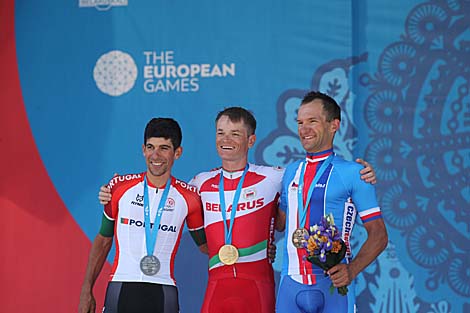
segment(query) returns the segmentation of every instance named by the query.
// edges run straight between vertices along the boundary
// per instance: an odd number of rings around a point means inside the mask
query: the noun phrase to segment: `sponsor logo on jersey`
[[[290,190],[295,191],[293,190],[297,190],[299,186],[296,182],[292,182],[291,187],[290,185]]]
[[[256,189],[254,188],[250,188],[243,190],[243,195],[244,199],[248,199],[247,200],[255,198],[256,194]]]
[[[242,202],[237,205],[237,212],[246,210],[250,210],[263,207],[264,205],[264,198],[259,198],[261,199],[254,200],[252,201]],[[220,203],[216,203],[206,202],[205,207],[206,211],[221,212]],[[232,205],[229,205],[227,212],[231,212],[232,208]]]
[[[129,225],[129,227],[145,227],[145,222],[138,220],[127,218],[121,218],[121,224]],[[172,225],[160,224],[158,229],[165,232],[177,232],[177,227],[174,225]],[[153,228],[154,224],[155,223],[150,223],[150,227]]]
[[[166,202],[165,206],[163,210],[166,211],[173,211],[175,206],[175,200],[173,198],[169,197]]]
[[[165,206],[163,209],[163,211],[170,211],[168,212],[174,211],[175,204],[175,200],[173,198],[169,197],[166,202]],[[141,196],[138,194],[137,193],[136,200],[137,201],[131,201],[130,203],[137,206],[142,207],[144,206],[143,201],[143,195]]]
[[[143,207],[143,203],[144,197],[145,196],[137,194],[136,197],[135,201],[131,201],[131,204],[134,205],[140,206]]]
[[[356,209],[353,203],[349,201],[345,203],[344,215],[343,218],[342,236],[347,248],[346,252],[346,256],[348,257],[352,256],[351,250],[350,247],[350,237],[355,221],[357,213]]]

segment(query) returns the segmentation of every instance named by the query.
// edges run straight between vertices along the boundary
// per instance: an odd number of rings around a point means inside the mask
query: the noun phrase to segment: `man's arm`
[[[281,232],[285,230],[286,222],[286,215],[278,206],[277,210],[275,224],[275,230]],[[272,243],[268,245],[268,258],[270,263],[274,263],[276,256],[277,252],[277,248],[275,244],[276,243]]]
[[[208,250],[206,237],[204,228],[200,228],[202,229],[194,230],[190,230],[189,232],[193,240],[198,247],[201,253],[208,254]]]
[[[350,284],[354,278],[356,278],[359,273],[373,261],[377,258],[380,253],[386,248],[388,241],[388,237],[384,222],[382,218],[365,223],[364,226],[367,231],[368,237],[362,246],[356,257],[348,264],[339,264],[331,268],[328,272],[332,281],[334,286],[337,287],[346,286]]]
[[[100,234],[98,234],[95,238],[93,243],[91,249],[89,257],[84,281],[82,286],[80,298],[78,313],[95,313],[96,303],[93,294],[93,287],[99,274],[100,273],[105,262],[111,247],[112,243],[113,237],[105,237]]]

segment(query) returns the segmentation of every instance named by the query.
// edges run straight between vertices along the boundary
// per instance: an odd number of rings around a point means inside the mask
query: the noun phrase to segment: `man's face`
[[[147,167],[149,173],[156,178],[163,176],[167,173],[171,173],[171,169],[175,160],[179,158],[182,152],[182,148],[180,147],[174,149],[173,145],[170,139],[166,139],[159,137],[152,137],[147,139],[146,143],[142,147],[144,156],[146,161]]]
[[[256,137],[255,135],[248,135],[248,129],[242,121],[238,122],[232,122],[227,116],[223,115],[218,119],[216,127],[216,140],[217,152],[223,161],[239,161],[247,159],[248,149],[252,147],[255,141]]]
[[[314,153],[323,151],[332,148],[334,135],[339,126],[339,120],[335,119],[330,122],[326,121],[326,115],[323,109],[322,100],[316,99],[311,102],[301,105],[298,111],[297,121],[299,138],[303,147],[307,152]]]

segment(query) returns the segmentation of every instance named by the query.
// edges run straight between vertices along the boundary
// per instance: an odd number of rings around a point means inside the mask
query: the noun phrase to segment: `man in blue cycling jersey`
[[[277,298],[276,311],[280,313],[313,312],[318,313],[335,312],[355,312],[354,278],[384,250],[388,241],[387,233],[376,198],[374,186],[361,180],[359,173],[361,165],[342,159],[333,152],[333,139],[340,125],[340,108],[334,99],[320,92],[310,92],[302,99],[297,118],[299,139],[307,154],[305,158],[290,165],[286,168],[282,183],[279,219],[286,223],[286,235],[281,281]],[[331,268],[325,277],[323,270],[306,260],[307,250],[296,242],[294,233],[300,233],[319,223],[322,216],[333,214],[335,224],[338,228],[347,247],[346,257],[343,262]],[[349,240],[357,214],[361,219],[369,236],[355,257],[352,257]],[[347,296],[340,295],[336,290],[331,294],[329,290],[331,283],[336,287],[350,286]]]

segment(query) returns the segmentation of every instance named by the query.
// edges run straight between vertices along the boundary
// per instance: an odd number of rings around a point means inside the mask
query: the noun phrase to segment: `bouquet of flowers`
[[[321,218],[320,223],[310,227],[308,237],[304,246],[308,253],[307,260],[312,263],[323,269],[325,272],[342,261],[346,253],[346,246],[337,227],[335,226],[333,216],[330,212],[330,214]],[[339,293],[343,296],[347,294],[348,290],[346,286],[337,288]],[[334,289],[334,285],[330,285],[330,293],[333,293]]]

